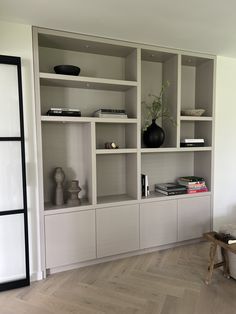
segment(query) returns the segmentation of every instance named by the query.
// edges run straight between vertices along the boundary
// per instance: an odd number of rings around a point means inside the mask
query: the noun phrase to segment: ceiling
[[[236,57],[236,0],[230,0],[225,1],[219,0],[123,0],[24,0],[0,0],[0,19],[5,21],[21,23],[88,34],[144,43],[155,44],[161,46],[178,48],[186,50],[197,51],[232,57]]]

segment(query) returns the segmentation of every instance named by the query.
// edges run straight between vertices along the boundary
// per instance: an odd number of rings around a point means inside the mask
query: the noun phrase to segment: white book
[[[112,114],[106,113],[108,114],[102,113],[95,113],[94,115],[95,117],[104,118],[127,118],[127,115],[125,114]]]
[[[204,139],[183,139],[182,138],[181,143],[204,143]]]
[[[80,112],[80,110],[78,109],[65,108],[61,107],[63,108],[50,108],[50,110],[55,111],[67,111]]]
[[[144,174],[141,174],[141,180],[142,196],[148,197],[147,196],[150,194],[148,180],[148,176]]]
[[[146,174],[145,179],[145,196],[148,196],[150,193],[149,188],[148,177]]]

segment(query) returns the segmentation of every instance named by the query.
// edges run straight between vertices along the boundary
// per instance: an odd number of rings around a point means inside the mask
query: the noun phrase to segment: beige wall
[[[216,113],[215,136],[215,151],[214,180],[214,228],[216,229],[224,223],[236,223],[236,161],[236,139],[235,141],[236,128],[236,59],[223,57],[217,57],[216,88]]]
[[[25,132],[26,165],[27,177],[27,190],[28,202],[29,224],[30,265],[31,279],[33,280],[41,277],[39,253],[39,237],[38,218],[37,197],[36,150],[35,121],[34,88],[33,83],[33,67],[32,44],[32,39],[31,26],[10,23],[0,22],[0,54],[3,55],[20,56],[22,60],[22,73],[23,95],[24,116]]]

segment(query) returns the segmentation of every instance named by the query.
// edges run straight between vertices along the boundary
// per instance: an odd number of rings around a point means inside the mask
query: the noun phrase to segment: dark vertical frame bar
[[[0,217],[5,215],[9,215],[24,214],[24,225],[25,247],[25,263],[26,277],[22,279],[17,280],[3,283],[0,283],[0,291],[18,288],[29,285],[30,283],[29,255],[29,251],[28,228],[27,203],[26,175],[25,154],[24,126],[23,109],[22,81],[21,70],[21,61],[20,57],[4,56],[0,54],[0,64],[6,64],[13,65],[17,66],[18,86],[19,105],[20,133],[20,137],[0,137],[0,141],[21,141],[21,154],[22,174],[23,200],[23,204],[24,208],[17,210],[12,210],[4,211],[0,212]]]

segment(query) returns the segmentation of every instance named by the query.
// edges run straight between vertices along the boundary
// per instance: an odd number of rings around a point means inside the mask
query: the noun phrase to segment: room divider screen
[[[18,57],[4,56],[0,56],[0,152],[0,291],[29,285],[29,260],[28,237],[27,208],[25,157],[24,138],[23,109],[21,71],[21,59]]]

